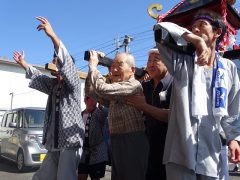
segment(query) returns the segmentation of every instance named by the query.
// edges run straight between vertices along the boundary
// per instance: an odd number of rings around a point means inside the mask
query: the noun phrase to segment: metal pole
[[[14,93],[13,92],[8,95],[11,95],[11,107],[10,107],[12,111],[13,99]]]
[[[118,34],[116,40],[115,38],[116,48],[116,54],[120,53],[119,52],[120,45],[119,44],[119,38]]]
[[[125,52],[128,53],[129,53],[129,45],[128,47],[129,43],[133,40],[133,38],[127,35],[126,34],[123,42],[123,44],[125,48]]]
[[[129,51],[128,44],[125,44],[125,52],[128,53]]]

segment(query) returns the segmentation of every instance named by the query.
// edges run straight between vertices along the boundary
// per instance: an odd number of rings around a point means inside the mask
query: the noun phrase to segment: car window
[[[5,127],[6,123],[6,118],[7,114],[3,115],[3,117],[1,127]]]
[[[36,110],[28,109],[24,111],[24,126],[27,128],[42,128],[43,126],[45,111],[41,110]]]
[[[18,119],[17,113],[13,113],[13,118],[12,122],[15,123],[17,123],[17,117]]]
[[[9,127],[9,123],[12,122],[13,114],[14,113],[8,113],[6,118],[6,122],[5,127]]]
[[[5,125],[5,118],[3,114],[1,125],[1,127],[4,127]]]
[[[20,120],[21,122],[20,115],[19,113],[21,112],[14,112],[13,114],[13,118],[12,122],[15,123],[16,123],[17,127],[21,127],[21,123]]]
[[[22,128],[23,126],[23,120],[22,115],[22,111],[19,111],[17,115],[17,121],[18,127]]]

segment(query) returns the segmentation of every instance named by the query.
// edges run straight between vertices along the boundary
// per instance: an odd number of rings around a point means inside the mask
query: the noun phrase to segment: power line
[[[110,51],[106,53],[106,55],[113,54],[111,53],[115,52],[122,47],[126,47],[125,48],[128,46],[122,44],[122,46],[120,47],[114,47],[114,45],[116,44],[112,43],[114,39],[113,40],[109,40],[102,43],[100,43],[94,46],[91,47],[93,48],[85,48],[73,54],[72,54],[76,61],[76,65],[77,64],[81,65],[79,68],[79,70],[81,70],[87,68],[88,65],[82,65],[84,52],[87,50],[93,49],[100,50],[104,52],[108,51],[108,50]],[[149,43],[146,41],[154,40],[150,37],[153,37],[153,34],[151,29],[147,30],[146,30],[136,33],[130,35],[134,37],[134,39],[133,43],[130,44],[131,49],[136,49],[136,47],[141,46],[144,44]],[[132,54],[142,50],[143,48],[132,51]],[[118,38],[120,39],[118,40],[122,40],[126,36],[122,36]],[[152,46],[148,45],[147,48],[152,47]],[[141,54],[140,58],[142,56]],[[81,64],[79,64],[80,62]]]
[[[78,56],[79,54],[83,54],[85,50],[93,49],[100,50],[105,49],[103,48],[109,47],[114,45],[114,43],[109,43],[113,41],[114,40],[111,40],[107,41],[103,43],[97,44],[99,45],[94,46],[91,48],[84,48],[86,49],[79,52],[73,54],[74,56]],[[131,35],[132,37],[133,35],[135,39],[136,37],[136,39],[142,37],[147,36],[146,33],[148,33],[152,31],[153,30],[144,30],[146,31],[139,32]],[[124,38],[124,36],[122,36],[119,38],[120,40]],[[108,45],[105,45],[106,44]],[[104,45],[106,46],[103,46]]]
[[[132,36],[135,38],[133,39],[138,39],[150,36],[153,36],[155,34],[151,33],[147,33],[149,34],[145,34],[140,36],[135,37],[137,36]]]
[[[142,50],[146,50],[145,49],[149,50],[152,46],[151,44],[151,46],[149,45],[144,47],[143,47],[132,52],[132,54],[133,54]]]
[[[152,39],[147,38],[143,38],[143,39],[137,41],[137,40],[132,43],[131,46],[132,48],[134,44],[134,48],[135,47],[141,46],[145,44],[149,44],[150,40],[152,45],[154,43]]]
[[[131,36],[135,36],[143,34],[154,31],[152,30],[147,30],[145,31],[133,34],[131,34]]]

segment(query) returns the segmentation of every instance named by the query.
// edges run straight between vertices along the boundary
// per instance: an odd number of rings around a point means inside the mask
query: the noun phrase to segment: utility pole
[[[14,93],[12,92],[8,95],[11,95],[11,109],[12,111],[13,99]]]
[[[116,48],[116,54],[120,53],[119,52],[119,49],[123,47],[124,47],[124,51],[127,53],[129,53],[129,44],[132,40],[133,42],[133,38],[127,35],[125,35],[124,39],[122,44],[120,44],[119,37],[117,36],[116,40],[115,38]]]
[[[127,35],[126,34],[122,45],[123,46],[125,47],[125,52],[128,53],[129,53],[129,46],[128,46],[131,41],[133,41],[133,38]]]
[[[121,47],[120,44],[119,40],[119,36],[117,36],[116,40],[115,38],[116,50],[116,54],[120,53],[119,52],[119,48]]]

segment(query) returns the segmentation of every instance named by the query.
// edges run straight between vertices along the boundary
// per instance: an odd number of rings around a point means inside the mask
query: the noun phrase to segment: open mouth
[[[117,74],[112,74],[112,81],[117,82],[121,79],[121,76]]]
[[[119,78],[121,76],[118,74],[113,74],[112,76],[115,78]]]

